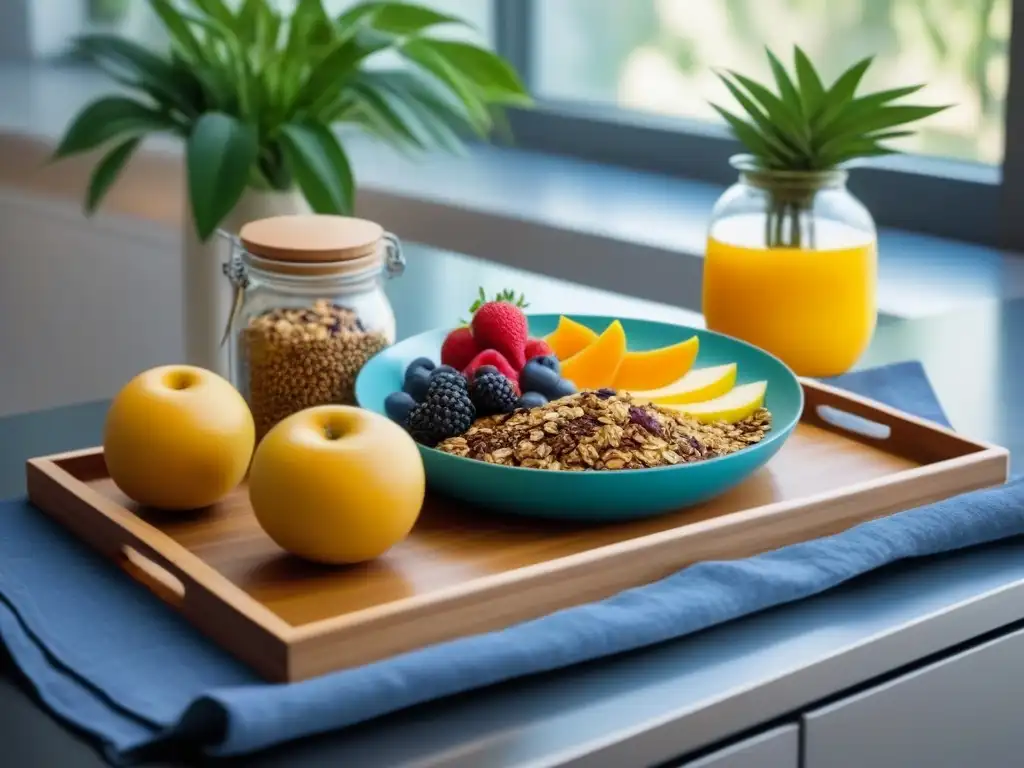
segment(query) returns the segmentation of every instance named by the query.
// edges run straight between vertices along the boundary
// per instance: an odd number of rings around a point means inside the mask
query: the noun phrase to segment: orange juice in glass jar
[[[703,311],[709,328],[747,341],[778,356],[800,375],[826,378],[848,371],[866,349],[874,332],[876,316],[877,251],[875,226],[867,209],[845,188],[846,171],[835,169],[820,171],[781,171],[760,169],[743,156],[732,159],[741,177],[716,204],[709,229],[703,279]]]

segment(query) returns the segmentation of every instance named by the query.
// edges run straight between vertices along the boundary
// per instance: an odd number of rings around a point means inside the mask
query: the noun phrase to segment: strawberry
[[[525,357],[527,361],[536,357],[555,355],[549,345],[542,339],[528,339],[525,348]]]
[[[441,349],[441,363],[461,371],[470,363],[480,350],[469,327],[464,326],[455,329],[447,335]]]
[[[501,353],[518,372],[525,363],[525,347],[528,337],[528,324],[521,308],[525,303],[521,296],[517,304],[510,301],[515,296],[509,291],[501,292],[495,301],[486,301],[481,288],[481,300],[475,303],[471,309],[474,313],[471,321],[472,333],[480,349],[493,349]]]
[[[518,392],[518,373],[501,353],[491,349],[486,349],[475,356],[462,372],[471,383],[477,369],[484,366],[492,366],[512,382]]]

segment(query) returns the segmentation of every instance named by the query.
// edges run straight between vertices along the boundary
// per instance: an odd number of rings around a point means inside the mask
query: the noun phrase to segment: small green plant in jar
[[[870,342],[875,327],[877,258],[875,221],[869,212],[846,188],[847,167],[855,161],[897,153],[889,142],[912,134],[905,126],[941,112],[947,107],[904,104],[900,100],[923,88],[920,84],[863,94],[857,92],[873,60],[867,57],[847,69],[830,85],[826,85],[805,53],[796,47],[792,74],[771,51],[767,52],[776,90],[734,71],[718,74],[743,111],[743,116],[713,104],[748,153],[732,158],[740,180],[722,195],[711,214],[704,267],[703,309],[709,328],[744,339],[779,356],[801,376],[830,376],[842,373],[855,363]]]

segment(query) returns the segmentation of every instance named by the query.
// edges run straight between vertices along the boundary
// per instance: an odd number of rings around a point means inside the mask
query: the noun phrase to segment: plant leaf
[[[229,7],[221,0],[189,0],[193,6],[212,19],[226,26],[231,27],[234,21],[234,16]]]
[[[286,124],[281,130],[282,144],[293,174],[313,210],[319,213],[340,214],[351,214],[354,206],[354,179],[347,156],[334,134],[325,125],[310,122],[301,124],[295,123]]]
[[[100,98],[82,110],[72,122],[54,153],[54,159],[94,149],[119,135],[139,136],[147,133],[173,129],[176,125],[169,117],[131,99],[117,96]]]
[[[359,29],[353,35],[340,39],[318,65],[313,68],[295,97],[294,108],[299,109],[306,108],[313,114],[333,101],[341,87],[358,72],[358,65],[369,56],[393,45],[395,40],[392,36],[367,29]]]
[[[429,133],[425,134],[420,118],[411,109],[407,102],[394,98],[393,94],[372,83],[358,82],[350,86],[352,94],[356,97],[357,106],[379,133],[396,144],[409,144],[421,149],[426,148],[431,140]]]
[[[80,37],[76,40],[75,48],[82,56],[92,61],[110,76],[128,86],[144,90],[160,102],[172,105],[190,115],[196,114],[196,105],[199,95],[194,87],[195,79],[177,70],[169,63],[134,42],[111,35],[93,34]]]
[[[767,142],[763,136],[750,124],[717,105],[712,103],[711,105],[728,123],[737,139],[753,154],[764,161],[770,167],[786,168],[786,158],[778,154],[773,146]]]
[[[169,0],[149,0],[150,6],[154,13],[159,17],[171,40],[185,60],[193,64],[204,63],[210,63],[206,51],[192,30],[185,18]]]
[[[459,100],[475,132],[483,135],[490,131],[493,123],[482,94],[479,93],[473,82],[466,77],[462,71],[456,68],[422,39],[414,39],[402,45],[401,52],[425,72],[433,76],[441,83]]]
[[[873,57],[867,57],[858,62],[847,70],[839,77],[823,97],[818,113],[813,120],[815,125],[827,124],[831,119],[842,112],[844,108],[851,102],[860,83],[865,73],[873,61]]]
[[[798,144],[787,145],[787,141],[770,114],[767,114],[745,94],[724,73],[716,73],[746,113],[754,122],[763,140],[772,146],[776,154],[791,161],[797,160],[800,156]],[[735,73],[728,73],[735,77]]]
[[[399,35],[409,35],[417,33],[434,26],[445,24],[456,24],[470,26],[457,17],[439,12],[433,9],[419,5],[400,2],[385,2],[378,4],[377,12],[372,16],[370,23],[377,29]]]
[[[809,143],[799,106],[795,112],[783,101],[769,90],[755,81],[736,72],[730,72],[731,76],[741,85],[760,103],[769,119],[768,128],[781,141],[795,149],[807,151]]]
[[[459,72],[485,95],[488,101],[523,106],[529,105],[531,101],[525,87],[514,70],[505,60],[491,52],[478,46],[463,42],[422,38],[406,46],[406,51],[410,46],[416,49],[426,48],[445,61],[453,69]]]
[[[256,130],[232,116],[223,113],[211,112],[203,115],[196,123],[187,143],[187,166],[190,197],[194,222],[200,238],[206,240],[238,202],[246,186],[259,149]]]
[[[803,114],[803,104],[796,87],[781,63],[771,50],[766,48],[766,53],[782,100],[789,108],[793,114],[799,116]]]
[[[129,159],[141,142],[141,138],[136,137],[119,144],[106,154],[93,170],[86,196],[85,208],[86,214],[91,214],[95,211]]]
[[[818,113],[825,91],[822,82],[809,58],[799,46],[794,46],[794,59],[804,114],[811,121]]]
[[[949,106],[931,106],[898,105],[880,107],[868,112],[841,116],[819,135],[820,147],[822,152],[833,147],[836,143],[860,137],[870,133],[921,120],[945,110]]]

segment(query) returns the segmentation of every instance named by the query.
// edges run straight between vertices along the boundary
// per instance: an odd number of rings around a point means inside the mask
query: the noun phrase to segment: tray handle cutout
[[[146,587],[159,598],[173,607],[180,609],[184,604],[185,590],[183,582],[168,570],[142,554],[128,544],[121,547],[120,563],[122,568],[137,581]]]
[[[893,430],[890,426],[829,405],[817,405],[815,409],[817,416],[823,421],[835,427],[866,437],[877,440],[888,440],[891,436]]]

